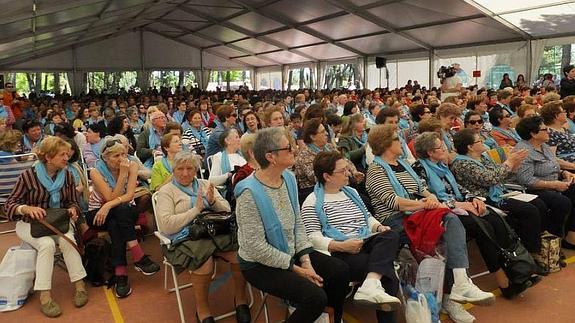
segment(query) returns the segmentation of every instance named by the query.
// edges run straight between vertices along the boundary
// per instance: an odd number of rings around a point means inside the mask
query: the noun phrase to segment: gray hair
[[[423,159],[429,158],[428,151],[436,149],[435,144],[436,140],[440,139],[438,134],[434,132],[424,132],[418,136],[415,140],[414,147],[418,158],[425,158]]]
[[[135,113],[139,114],[138,108],[134,106],[127,108],[127,115],[128,117]]]
[[[200,170],[201,168],[201,157],[189,151],[180,151],[174,156],[173,163],[173,169],[184,163],[189,163],[191,162],[196,169],[196,170]]]
[[[258,130],[255,141],[253,145],[253,150],[254,156],[256,160],[262,169],[264,169],[268,167],[270,163],[266,158],[266,154],[272,150],[281,148],[280,143],[282,137],[286,137],[286,133],[284,128],[280,127],[275,127],[271,128],[267,128]]]

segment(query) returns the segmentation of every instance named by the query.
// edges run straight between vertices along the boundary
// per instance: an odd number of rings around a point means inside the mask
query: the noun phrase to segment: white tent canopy
[[[294,66],[304,66],[314,70],[319,82],[314,83],[320,88],[324,70],[330,65],[342,60],[356,64],[361,69],[364,86],[373,88],[380,85],[382,79],[374,65],[374,56],[383,56],[389,60],[383,86],[403,85],[407,78],[421,80],[424,85],[438,85],[432,74],[441,65],[458,61],[466,71],[486,69],[495,64],[506,64],[531,80],[537,71],[544,46],[557,42],[570,42],[575,25],[575,1],[529,0],[271,0],[0,0],[3,10],[0,16],[3,34],[0,38],[0,71],[64,71],[72,73],[100,70],[133,70],[142,71],[174,69],[192,70],[204,79],[201,72],[217,69],[247,69],[256,72],[253,81],[279,71],[283,84],[287,70]]]

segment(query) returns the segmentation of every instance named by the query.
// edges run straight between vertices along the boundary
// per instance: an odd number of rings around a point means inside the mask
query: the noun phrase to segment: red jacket
[[[443,226],[443,216],[451,211],[445,207],[440,209],[428,210],[422,210],[414,213],[404,219],[403,225],[406,233],[410,241],[410,247],[414,255],[423,253],[423,254],[432,256],[436,254],[435,247],[445,230]]]

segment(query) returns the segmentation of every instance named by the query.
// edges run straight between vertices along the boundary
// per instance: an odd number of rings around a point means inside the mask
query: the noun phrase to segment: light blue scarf
[[[266,239],[268,243],[277,249],[285,253],[289,253],[289,247],[284,234],[284,230],[276,212],[276,210],[270,198],[265,192],[263,184],[255,177],[254,172],[253,174],[241,181],[236,186],[234,192],[235,197],[238,198],[242,193],[246,189],[250,191],[258,209],[264,227]],[[285,170],[281,175],[287,187],[290,202],[296,219],[300,216],[300,211],[298,197],[297,183],[294,175],[289,171]],[[294,225],[294,241],[296,236],[295,232],[296,228]]]
[[[307,144],[308,149],[317,154],[321,152],[329,151],[331,150],[329,145],[325,145],[321,148],[320,148],[316,145],[312,143],[311,144]]]
[[[220,163],[222,174],[225,174],[231,171],[231,167],[228,154],[226,150],[224,148],[222,151]]]
[[[104,139],[100,139],[100,141],[99,142],[94,144],[90,144],[92,151],[97,158],[99,159],[101,154],[100,148],[101,150],[101,146],[104,142]]]
[[[363,131],[363,132],[360,139],[355,135],[352,136],[353,139],[360,147],[365,145],[367,143],[368,135],[366,131]]]
[[[77,185],[81,183],[81,175],[78,169],[71,164],[69,163],[67,167],[68,170],[71,174],[73,176],[74,182]]]
[[[409,155],[409,148],[404,138],[398,134],[398,136],[401,146],[402,150],[402,154],[400,156],[401,159],[407,159],[407,158]]]
[[[27,151],[31,151],[33,149],[33,145],[30,141],[27,135],[24,135],[23,138],[23,144]],[[42,141],[43,137],[42,135],[39,140],[36,142],[35,143],[36,146]]]
[[[161,160],[162,164],[166,170],[170,173],[172,173],[173,172],[172,167],[169,162],[167,158],[163,156]]]
[[[328,219],[323,207],[325,199],[325,191],[324,186],[317,182],[314,188],[314,192],[316,199],[315,210],[322,227],[322,232],[324,235],[337,241],[344,241],[350,238],[328,223]],[[345,185],[342,190],[347,197],[351,199],[354,203],[362,212],[364,216],[365,224],[359,231],[357,235],[360,239],[368,236],[370,232],[368,225],[369,214],[362,201],[359,195],[356,191]]]
[[[191,185],[191,189],[180,184],[174,179],[172,180],[172,184],[185,193],[191,198],[191,208],[193,209],[197,200],[198,182],[195,177]],[[179,231],[173,234],[167,235],[173,245],[179,242],[187,239],[189,235],[189,227],[190,226],[186,225]],[[209,208],[209,203],[204,195],[203,199],[204,207]]]
[[[452,142],[447,131],[443,130],[441,130],[442,134],[442,139],[446,146],[449,152],[453,151],[454,147]]]
[[[50,199],[49,202],[49,208],[60,208],[60,202],[61,198],[60,191],[63,186],[65,181],[66,173],[67,172],[65,168],[58,171],[58,172],[54,181],[49,175],[48,177],[47,171],[45,166],[43,162],[39,162],[34,166],[38,178],[43,187],[48,191]]]
[[[0,105],[0,118],[8,119],[9,116],[8,112],[3,105]]]
[[[462,201],[464,198],[459,189],[455,178],[447,166],[441,162],[437,163],[433,163],[427,159],[420,159],[420,162],[424,169],[428,177],[429,187],[432,192],[436,194],[439,200],[444,202],[449,200],[450,196],[447,192],[442,178],[445,178],[451,187],[457,201]]]
[[[568,130],[570,134],[575,134],[575,122],[572,120],[568,118],[567,117],[567,121],[569,126],[568,125]]]
[[[204,147],[205,148],[207,149],[208,143],[208,137],[204,129],[202,129],[198,131],[198,129],[192,126],[190,126],[189,130],[195,138],[199,140]]]
[[[188,121],[184,121],[182,124],[182,127],[184,132],[191,128],[192,127]]]
[[[153,150],[157,148],[157,147],[161,145],[161,137],[152,126],[149,130],[148,143],[148,147]],[[154,161],[154,156],[152,153],[152,156],[145,161],[144,164],[147,168],[152,168]]]
[[[486,135],[482,134],[483,142],[485,146],[489,149],[494,149],[498,147],[499,147],[497,143],[490,135]]]
[[[177,124],[182,124],[185,112],[183,112],[179,110],[178,110],[174,112],[172,116],[175,122],[179,123]]]
[[[505,191],[504,187],[500,184],[496,184],[489,187],[489,199],[494,202],[498,204],[500,203],[502,199],[501,196]],[[479,166],[480,166],[482,170],[486,170],[485,164],[484,166],[482,162],[465,155],[459,155],[459,154],[455,157],[454,161],[460,160],[464,160],[471,161],[475,163]]]
[[[405,189],[398,180],[394,172],[389,165],[379,156],[375,156],[374,162],[380,166],[384,169],[395,192],[399,196],[408,199],[410,199],[409,193]],[[419,193],[422,193],[423,187],[421,182],[418,176],[410,165],[405,161],[401,159],[396,160],[408,173],[414,180],[417,184]]]
[[[499,132],[505,136],[509,138],[514,140],[514,141],[518,142],[522,140],[519,136],[514,129],[510,128],[509,130],[505,130],[499,127],[493,126],[493,130],[495,130]]]
[[[97,160],[95,164],[95,167],[104,178],[104,179],[110,187],[110,188],[114,189],[116,186],[116,180],[103,160]]]

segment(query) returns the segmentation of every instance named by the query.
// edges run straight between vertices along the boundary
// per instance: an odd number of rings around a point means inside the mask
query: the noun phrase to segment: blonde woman
[[[56,244],[62,252],[70,280],[76,286],[73,300],[75,307],[83,307],[88,301],[88,295],[83,280],[86,275],[80,254],[68,241],[55,235],[36,238],[31,236],[31,222],[45,217],[47,208],[62,208],[67,209],[71,220],[76,221],[81,211],[78,204],[74,181],[72,174],[66,171],[71,145],[59,137],[48,137],[42,141],[37,151],[39,162],[21,174],[5,205],[6,212],[11,221],[17,221],[16,228],[17,236],[37,250],[36,271],[34,290],[40,291],[41,312],[48,317],[56,317],[62,314],[60,307],[51,297],[52,277]],[[73,241],[74,237],[73,226],[64,234]]]

